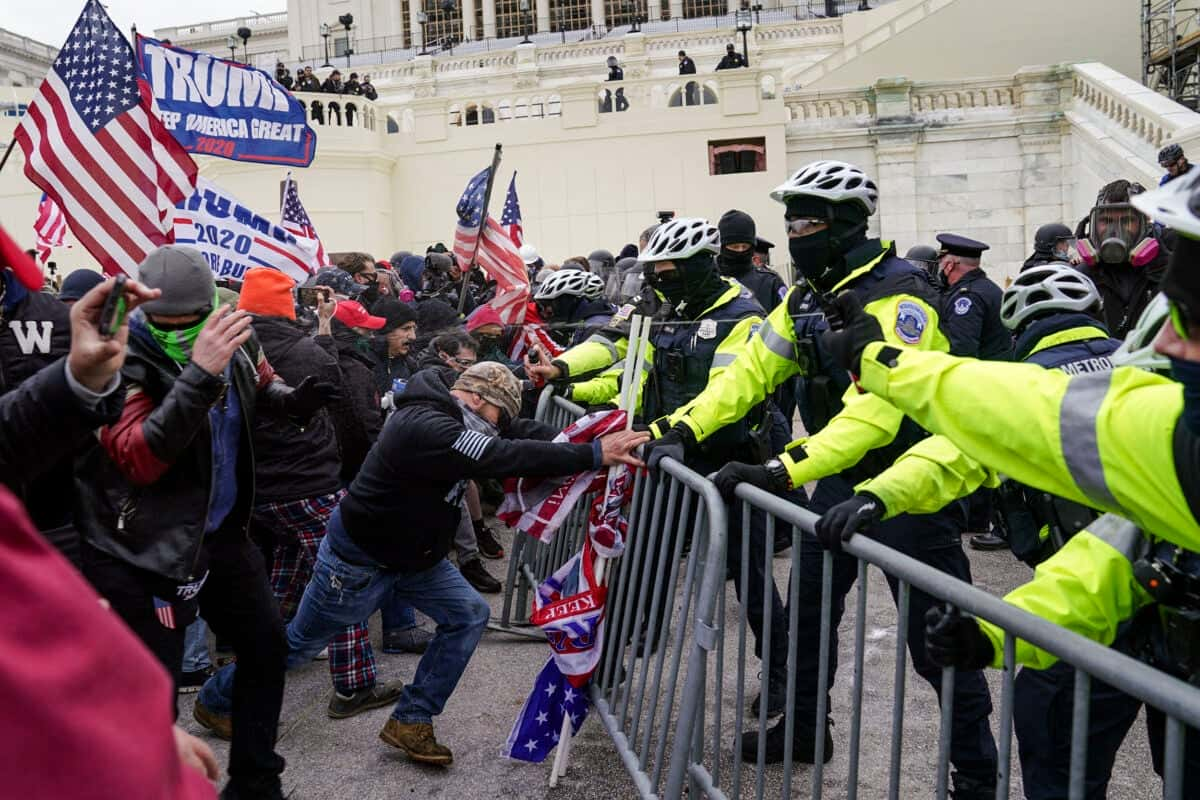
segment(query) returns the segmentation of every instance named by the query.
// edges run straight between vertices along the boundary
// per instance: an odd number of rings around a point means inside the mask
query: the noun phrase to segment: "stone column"
[[[1021,154],[1021,189],[1023,194],[1024,216],[1023,234],[1019,242],[1013,242],[1013,258],[1030,251],[1037,228],[1046,223],[1067,220],[1069,209],[1069,187],[1065,185],[1067,174],[1063,168],[1062,137],[1069,125],[1057,115],[1069,100],[1070,78],[1057,69],[1042,69],[1024,68],[1015,74],[1016,101],[1019,108],[1018,140]]]
[[[495,38],[497,34],[496,9],[495,0],[483,0],[483,36],[486,38]]]
[[[411,46],[418,49],[423,49],[425,32],[419,21],[419,14],[421,11],[421,6],[418,0],[414,0],[410,2],[409,11],[409,17],[408,22]]]
[[[672,18],[681,18],[684,16],[683,5],[683,0],[669,0],[669,13]]]
[[[882,78],[871,87],[875,106],[875,124],[871,130],[875,137],[877,166],[875,178],[878,185],[887,188],[881,194],[877,222],[881,236],[903,243],[918,241],[916,161],[921,126],[914,124],[911,107],[911,82],[903,78]]]
[[[551,17],[550,0],[536,0],[536,30],[538,33],[549,32],[551,29]]]
[[[662,0],[647,0],[646,5],[646,12],[647,20],[651,22],[660,21],[662,17],[662,11],[663,9]]]
[[[604,4],[604,0],[591,0],[592,25],[602,28],[606,26],[606,16]]]
[[[476,11],[475,0],[461,0],[461,16],[463,36],[464,41],[471,41],[476,39],[478,33],[475,27],[476,15]]]

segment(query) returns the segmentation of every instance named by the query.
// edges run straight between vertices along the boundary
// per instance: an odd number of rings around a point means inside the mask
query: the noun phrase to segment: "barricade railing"
[[[726,506],[712,483],[672,459],[664,459],[655,474],[638,473],[630,509],[626,551],[616,564],[610,580],[602,659],[590,688],[592,702],[641,798],[679,797],[689,762],[690,739],[686,732],[701,730],[706,701],[707,652],[718,645],[715,615],[725,573]]]
[[[550,543],[544,543],[521,532],[515,532],[510,557],[500,620],[495,627],[506,632],[521,634],[526,631],[532,638],[545,639],[540,631],[527,629],[530,607],[531,593],[559,567],[581,549],[586,531],[590,499],[578,502]],[[539,396],[534,419],[553,426],[561,430],[585,414],[583,408],[554,393],[552,387],[547,386]]]
[[[915,589],[1005,629],[998,728],[996,798],[1010,797],[1014,700],[1015,644],[1018,638],[1050,653],[1075,668],[1070,750],[1069,798],[1084,798],[1090,686],[1097,679],[1163,712],[1166,718],[1163,796],[1169,800],[1183,800],[1185,725],[1200,730],[1200,690],[1144,663],[1051,623],[861,534],[845,543],[845,552],[857,560],[857,583],[853,617],[853,678],[849,707],[835,709],[839,718],[849,717],[848,767],[842,796],[855,800],[861,781],[864,685],[869,685],[864,668],[869,567],[877,568],[896,581],[895,601],[897,606],[891,728],[886,781],[888,798],[901,798],[907,668],[908,615],[911,592]],[[744,722],[747,665],[747,611],[742,603],[737,616],[735,696],[730,704],[724,688],[725,592],[720,590],[714,628],[702,631],[716,646],[692,648],[689,673],[704,674],[708,657],[715,657],[713,685],[688,683],[687,690],[701,693],[679,699],[681,703],[701,707],[687,719],[681,715],[673,735],[675,750],[691,749],[686,771],[691,797],[730,798],[777,796],[791,798],[795,769],[791,748],[801,724],[816,732],[809,796],[820,800],[825,786],[824,735],[830,672],[829,636],[832,623],[833,554],[823,551],[819,642],[797,641],[799,585],[790,580],[784,603],[789,608],[784,759],[781,772],[770,776],[772,785],[781,780],[777,795],[767,790],[769,768],[765,763],[768,681],[771,647],[769,592],[764,592],[762,669],[759,689],[764,700],[755,724]],[[784,525],[813,534],[815,513],[744,483],[736,490],[743,531],[749,532],[751,512],[765,514],[766,542],[762,552],[750,553],[751,536],[741,535],[741,586],[747,586],[751,557],[761,558],[767,578],[771,580],[775,531]],[[955,669],[943,669],[934,796],[948,797]],[[813,719],[794,720],[797,651],[818,647],[816,711]],[[743,727],[758,728],[757,761],[743,765],[740,757]],[[800,574],[804,538],[796,534],[791,555],[791,574]],[[678,798],[680,785],[669,783],[661,798]],[[712,711],[711,724],[706,726],[705,704]],[[732,764],[723,763],[722,754],[730,754]],[[807,546],[820,548],[810,536]]]

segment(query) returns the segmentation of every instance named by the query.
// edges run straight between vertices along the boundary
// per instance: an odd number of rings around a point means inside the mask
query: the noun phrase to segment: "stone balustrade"
[[[962,117],[979,111],[1014,108],[1020,104],[1020,83],[1015,75],[1011,78],[985,79],[938,83],[914,83],[901,78],[882,80],[865,89],[792,91],[786,92],[784,99],[790,121],[801,123],[830,120],[833,124],[857,125],[877,119],[901,119],[951,115]]]
[[[1200,116],[1176,104],[1154,91],[1101,64],[1077,64],[1073,67],[1072,94],[1076,106],[1109,120],[1149,147],[1155,149],[1162,147],[1167,141],[1177,138],[1176,133],[1184,129],[1195,127],[1200,121]]]
[[[305,108],[309,124],[315,128],[352,128],[373,132],[379,130],[382,113],[373,102],[361,96],[305,92],[292,93]]]

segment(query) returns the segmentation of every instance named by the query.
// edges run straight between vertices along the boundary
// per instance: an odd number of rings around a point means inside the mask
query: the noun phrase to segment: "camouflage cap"
[[[519,414],[521,406],[521,394],[519,381],[509,369],[497,362],[480,362],[471,366],[458,377],[452,388],[477,394],[486,401],[502,409],[512,418],[516,418]]]

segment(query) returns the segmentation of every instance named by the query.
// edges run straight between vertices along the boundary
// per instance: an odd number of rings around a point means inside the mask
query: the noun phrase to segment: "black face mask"
[[[830,292],[842,277],[842,270],[836,268],[841,260],[841,255],[834,250],[831,231],[826,229],[807,236],[789,238],[788,243],[789,252],[796,267],[816,291],[824,293]]]
[[[360,296],[360,300],[364,306],[369,308],[380,296],[379,288],[377,282],[368,283],[366,290]]]
[[[645,279],[648,284],[664,296],[670,305],[675,306],[683,302],[687,295],[687,284],[681,271],[677,268],[663,272],[655,272],[653,262],[646,265]]]
[[[753,249],[739,252],[722,247],[720,258],[720,270],[722,274],[735,276],[743,274],[752,268],[754,254]]]
[[[499,337],[493,336],[477,336],[476,338],[479,344],[479,350],[482,352],[498,349],[499,343]]]

